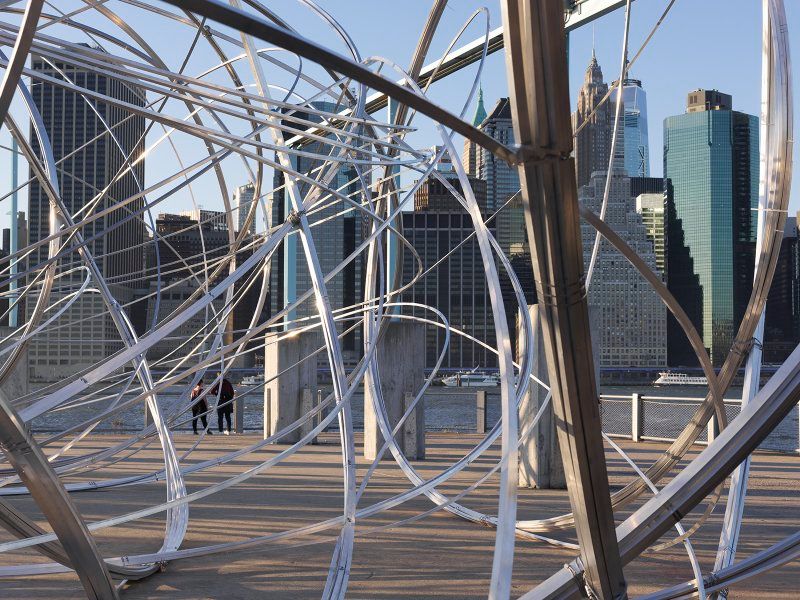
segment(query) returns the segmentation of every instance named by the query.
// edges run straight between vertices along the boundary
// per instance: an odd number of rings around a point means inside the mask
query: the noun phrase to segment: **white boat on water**
[[[265,383],[264,382],[264,375],[261,374],[257,375],[252,375],[244,377],[241,381],[241,385],[248,386],[253,386]]]
[[[488,375],[472,373],[459,373],[454,375],[442,378],[442,384],[448,387],[495,387],[499,385],[499,377],[496,375]]]
[[[668,371],[659,373],[660,376],[652,383],[655,385],[677,385],[700,386],[708,386],[708,381],[705,376],[692,376],[682,373],[675,373]]]

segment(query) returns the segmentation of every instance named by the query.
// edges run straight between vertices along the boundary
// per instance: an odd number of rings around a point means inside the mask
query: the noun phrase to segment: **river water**
[[[626,396],[626,399],[606,399],[602,405],[604,429],[609,434],[629,437],[631,425],[631,394],[636,393],[646,396],[642,406],[642,432],[645,437],[672,439],[679,433],[690,419],[698,403],[705,396],[705,388],[690,386],[603,386],[600,392],[605,396]],[[432,431],[474,432],[476,428],[476,388],[430,387],[424,398],[426,429]],[[33,422],[34,432],[53,432],[75,427],[91,419],[110,406],[110,400],[101,400],[48,413]],[[798,410],[796,406],[781,424],[765,441],[761,448],[782,451],[796,451],[798,447]],[[143,424],[143,411],[140,403],[103,420],[94,432],[136,432]],[[263,391],[250,392],[240,390],[244,395],[245,414],[244,419],[245,430],[251,432],[263,431]],[[487,388],[487,424],[490,428],[501,418],[499,388]],[[159,402],[165,414],[170,414],[180,406],[188,406],[188,401],[175,389],[159,395]],[[359,391],[353,395],[353,419],[356,430],[363,429],[363,393]],[[177,432],[191,432],[191,417],[184,412],[172,427]],[[733,388],[726,394],[725,399],[741,399],[741,388]],[[735,418],[739,408],[734,402],[727,405],[729,419]],[[215,414],[209,417],[211,427],[216,431],[217,419]],[[338,429],[335,420],[331,429]]]

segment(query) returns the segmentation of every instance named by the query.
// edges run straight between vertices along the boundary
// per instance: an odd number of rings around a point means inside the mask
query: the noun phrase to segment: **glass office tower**
[[[625,168],[630,177],[649,177],[650,173],[649,160],[649,149],[647,117],[647,104],[646,93],[642,87],[641,81],[634,79],[625,79],[623,83],[624,118],[624,134]]]
[[[688,95],[687,112],[664,120],[664,175],[671,179],[674,210],[668,227],[681,228],[699,284],[702,308],[700,322],[695,322],[715,365],[721,365],[730,348],[752,288],[758,193],[759,147],[758,117],[732,110],[731,96],[712,90],[696,90]],[[694,297],[697,291],[667,282],[678,300]],[[675,356],[692,356],[687,352],[676,352]]]

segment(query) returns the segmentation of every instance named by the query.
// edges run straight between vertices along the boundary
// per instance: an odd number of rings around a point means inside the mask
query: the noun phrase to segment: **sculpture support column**
[[[272,435],[300,418],[301,413],[303,389],[312,390],[317,389],[317,355],[311,356],[319,347],[319,335],[312,331],[291,334],[265,347],[265,386],[264,391],[265,413],[264,431],[265,437]],[[295,443],[301,438],[301,428],[297,428],[280,438],[279,443]]]
[[[407,403],[406,394],[416,394],[424,382],[425,356],[425,331],[423,325],[404,321],[394,321],[389,323],[385,334],[378,344],[377,355],[381,388],[390,427],[394,428],[403,414]],[[404,426],[395,437],[400,448],[408,459],[421,459],[425,457],[425,419],[423,401],[419,402]],[[373,399],[367,385],[364,397],[364,457],[369,460],[374,460],[384,441],[379,429],[373,405]],[[406,443],[406,430],[410,435],[411,430],[415,430],[415,443]],[[413,424],[407,422],[414,418]]]
[[[502,4],[507,72],[515,137],[520,147],[518,169],[542,325],[542,334],[556,418],[562,425],[557,431],[582,559],[586,569],[585,583],[594,595],[607,599],[627,598],[626,587],[615,530],[601,428],[598,396],[587,303],[583,281],[583,251],[574,160],[570,156],[573,148],[564,27],[564,3],[560,0],[504,0]]]
[[[566,489],[566,480],[560,450],[558,446],[557,422],[551,405],[545,410],[536,426],[529,426],[547,397],[547,390],[536,382],[531,382],[528,392],[523,399],[520,408],[520,434],[525,436],[521,440],[519,470],[519,487],[526,488],[553,489]],[[544,384],[548,382],[547,364],[545,358],[540,316],[538,305],[532,305],[528,307],[531,318],[533,338],[530,342],[524,339],[524,329],[518,325],[518,342],[521,348],[523,343],[530,343],[533,349],[533,375]]]

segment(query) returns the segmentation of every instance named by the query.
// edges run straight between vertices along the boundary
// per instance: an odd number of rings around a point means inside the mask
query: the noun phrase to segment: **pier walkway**
[[[349,599],[486,599],[492,563],[493,531],[441,512],[400,527],[357,537],[348,594]],[[188,548],[283,531],[339,515],[342,495],[341,460],[337,437],[327,433],[320,445],[307,447],[287,462],[241,484],[191,505],[189,529],[183,547]],[[267,598],[279,600],[320,598],[334,543],[330,535],[304,539],[307,545],[297,546],[297,540],[238,552],[177,561],[166,565],[165,572],[126,586],[121,597],[133,599],[234,599]],[[742,558],[794,532],[800,520],[800,460],[798,456],[759,453],[754,459],[739,551]],[[684,548],[680,545],[660,553],[644,556],[625,568],[632,597],[692,578]],[[164,498],[164,482],[76,494],[76,501],[89,522],[161,502]],[[575,553],[538,542],[517,541],[512,597],[518,597],[573,558]],[[96,534],[103,556],[156,551],[161,544],[164,518],[160,515]],[[0,597],[7,599],[83,598],[83,592],[75,576],[62,574],[0,581]],[[732,588],[730,598],[791,599],[800,595],[800,564],[799,560],[760,578],[750,580]],[[431,477],[466,453],[481,438],[473,434],[428,433],[428,459],[415,463],[423,477]],[[520,490],[519,519],[552,517],[569,510],[565,491]],[[366,506],[410,487],[392,460],[383,460],[359,506]],[[255,465],[274,454],[282,446],[273,446],[237,461],[187,478],[189,491],[200,489]],[[161,461],[157,442],[131,459],[97,473],[97,480],[159,469]],[[724,496],[708,524],[692,539],[704,570],[713,564],[724,504]],[[206,439],[188,463],[210,458],[257,441],[258,436],[214,436]],[[432,506],[426,498],[421,498],[356,524],[359,532],[425,512]],[[440,489],[446,493],[458,493],[482,475],[498,456],[497,446]],[[463,502],[472,509],[496,513],[498,477],[492,477]],[[663,444],[621,442],[640,465],[647,466],[667,446]],[[631,472],[617,456],[609,454],[611,480],[615,490],[631,479]],[[0,554],[0,565],[44,560],[31,550]],[[120,438],[97,434],[80,443],[80,452],[107,447]],[[28,498],[12,498],[11,503],[33,514],[39,514]],[[186,450],[196,437],[177,434],[177,449]],[[572,532],[561,532],[561,539],[573,541]],[[365,473],[366,463],[359,461],[359,478]],[[0,542],[12,539],[9,534],[0,531]],[[692,513],[684,522],[692,524],[699,513]]]

